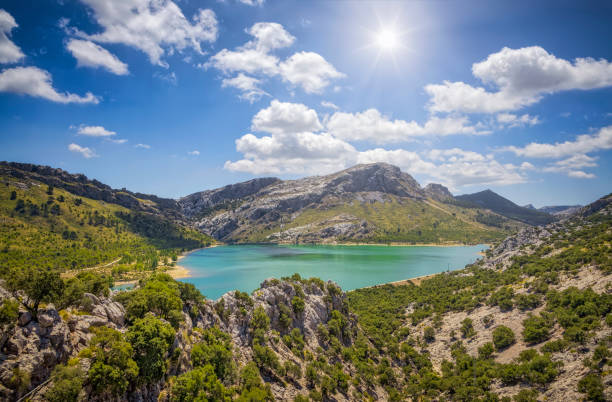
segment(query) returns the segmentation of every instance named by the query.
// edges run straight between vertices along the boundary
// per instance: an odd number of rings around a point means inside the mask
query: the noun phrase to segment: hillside
[[[61,287],[37,286],[59,280],[52,276],[10,279],[0,285],[0,325],[2,329],[0,372],[0,397],[8,401],[27,394],[34,401],[130,400],[153,401],[229,400],[252,401],[279,400],[300,401],[423,400],[611,400],[612,382],[610,376],[612,296],[609,292],[612,276],[612,195],[587,206],[569,219],[541,228],[529,228],[501,242],[480,261],[461,270],[402,285],[386,285],[343,293],[337,285],[314,278],[304,279],[296,274],[289,278],[267,279],[254,293],[229,292],[217,301],[206,300],[194,287],[160,273],[140,282],[137,289],[112,295],[93,278],[83,278],[80,291],[50,291]],[[33,309],[32,301],[52,303]]]
[[[610,375],[610,347],[612,343],[612,245],[612,194],[584,208],[565,220],[539,228],[528,228],[506,239],[475,264],[460,271],[437,275],[422,281],[409,281],[399,286],[387,285],[349,292],[349,305],[372,342],[384,353],[391,353],[406,342],[420,351],[406,363],[416,365],[421,371],[409,370],[412,374],[403,386],[408,395],[442,396],[455,400],[474,400],[478,398],[513,397],[517,400],[612,400],[612,379]]]
[[[525,225],[492,212],[476,208],[466,208],[455,204],[449,190],[438,184],[431,184],[423,189],[409,174],[402,172],[397,167],[382,163],[357,166],[334,174],[287,181],[271,178],[257,179],[213,190],[196,193],[180,199],[178,203],[186,217],[192,220],[197,228],[219,240],[232,243],[259,242],[291,243],[378,242],[442,243],[446,242],[467,243],[487,242],[499,239]]]
[[[181,219],[172,219],[171,215],[180,217],[176,208],[168,208],[163,200],[158,204],[158,197],[137,198],[135,194],[113,190],[82,175],[71,175],[58,169],[25,165],[29,169],[21,170],[24,165],[0,164],[0,274],[13,267],[45,267],[60,270],[79,269],[117,261],[128,264],[135,263],[141,268],[154,267],[159,259],[211,243],[212,239],[186,226]]]
[[[547,224],[554,221],[554,217],[543,211],[536,210],[532,208],[524,207],[520,206],[490,190],[485,190],[477,193],[461,195],[454,197],[459,201],[458,205],[470,206],[487,209],[495,213],[511,219],[526,223],[530,225],[540,225]]]
[[[582,207],[581,205],[565,205],[561,206],[545,206],[537,209],[540,211],[548,213],[552,215],[568,215],[576,211]]]

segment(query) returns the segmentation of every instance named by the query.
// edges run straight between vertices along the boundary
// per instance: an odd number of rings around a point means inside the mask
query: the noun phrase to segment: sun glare
[[[398,46],[398,35],[394,31],[390,30],[381,30],[377,35],[376,41],[379,48],[388,51],[392,50]]]

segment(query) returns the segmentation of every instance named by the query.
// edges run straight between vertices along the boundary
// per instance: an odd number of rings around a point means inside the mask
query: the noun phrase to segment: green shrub
[[[205,366],[196,368],[177,377],[171,388],[171,395],[170,400],[174,402],[204,401],[208,400],[215,401],[230,401],[228,392],[223,385],[220,380],[216,377],[214,369],[210,364]]]
[[[513,302],[514,292],[511,287],[502,287],[491,295],[488,302],[490,306],[495,306],[495,305],[499,306],[502,311],[506,311],[511,310],[513,306]]]
[[[233,359],[231,337],[227,334],[223,332],[217,327],[212,327],[203,331],[202,336],[202,341],[194,345],[191,352],[191,360],[194,367],[201,367],[207,365],[211,365],[214,369],[216,375],[221,381],[225,382],[232,379],[235,373],[235,366]]]
[[[523,328],[522,335],[525,342],[530,343],[539,343],[546,340],[550,337],[550,330],[552,329],[554,322],[551,316],[543,312],[540,316],[530,316],[523,321]]]
[[[5,299],[2,303],[0,307],[0,325],[12,324],[16,322],[19,314],[19,304],[17,301],[10,299]]]
[[[491,357],[495,350],[493,344],[490,342],[485,343],[485,344],[478,348],[478,352],[479,358],[483,359],[487,359]]]
[[[423,335],[425,341],[430,343],[434,341],[435,339],[435,331],[433,327],[429,326],[428,326],[424,328]]]
[[[298,314],[304,311],[305,305],[304,299],[300,297],[296,296],[294,296],[292,300],[292,304],[294,312]]]
[[[151,382],[162,378],[166,371],[166,357],[174,341],[175,332],[171,325],[164,322],[148,313],[144,318],[136,320],[126,333],[126,337],[134,349],[134,359],[137,363],[140,370],[139,378],[145,382]]]
[[[505,326],[501,325],[494,329],[492,335],[494,344],[497,350],[501,350],[506,348],[510,346],[515,343],[515,336],[513,331],[509,328]]]
[[[580,380],[578,384],[578,391],[587,395],[588,400],[595,401],[605,401],[604,392],[604,387],[601,379],[599,375],[593,373],[587,375]]]
[[[548,342],[542,346],[541,351],[547,353],[552,353],[561,352],[565,350],[566,350],[569,345],[567,341],[563,339],[559,339],[557,340]]]
[[[470,338],[476,335],[476,332],[473,327],[473,323],[471,319],[470,318],[466,318],[461,322],[461,326],[460,330],[464,338]]]
[[[85,376],[85,374],[79,366],[69,366],[59,365],[55,367],[51,376],[52,380],[52,385],[45,394],[45,398],[51,402],[76,402],[83,387]]]

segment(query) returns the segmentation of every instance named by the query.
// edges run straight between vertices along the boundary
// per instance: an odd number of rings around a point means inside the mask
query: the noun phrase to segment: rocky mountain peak
[[[434,183],[429,183],[424,189],[425,193],[430,197],[436,200],[441,201],[445,201],[454,198],[452,194],[448,189],[448,188],[440,184]]]
[[[374,163],[370,164],[361,164],[345,170],[333,175],[329,185],[335,187],[341,191],[350,193],[363,192],[381,192],[398,196],[418,198],[424,198],[424,193],[419,184],[412,176],[407,173],[402,172],[400,168],[386,163]]]

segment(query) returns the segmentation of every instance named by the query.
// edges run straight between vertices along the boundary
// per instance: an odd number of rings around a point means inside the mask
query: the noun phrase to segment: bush
[[[464,338],[469,338],[474,337],[476,333],[473,327],[473,323],[471,319],[469,318],[465,318],[461,323],[462,325],[460,329],[461,333]]]
[[[294,296],[292,300],[292,304],[294,312],[298,314],[304,311],[305,305],[304,299],[300,297],[296,296]]]
[[[175,333],[171,325],[164,322],[148,313],[144,318],[136,320],[126,333],[126,337],[134,349],[135,359],[140,369],[140,374],[139,378],[147,382],[152,382],[162,378],[166,370],[166,364],[165,359],[171,345],[173,344]]]
[[[492,334],[493,342],[495,346],[498,351],[506,348],[510,346],[515,343],[515,337],[514,333],[511,329],[507,327],[502,325],[495,328]]]
[[[599,375],[593,374],[588,374],[578,382],[578,391],[587,394],[588,400],[595,401],[605,401],[604,392],[604,387],[601,379]]]
[[[482,346],[478,349],[478,354],[481,359],[487,359],[491,357],[494,352],[494,347],[492,343],[491,342],[487,342]]]
[[[489,299],[489,305],[495,306],[495,305],[499,306],[502,311],[507,311],[512,309],[513,305],[513,301],[514,293],[511,287],[502,287],[497,291],[492,294]]]
[[[171,401],[184,402],[199,400],[226,401],[230,401],[227,390],[215,375],[214,369],[210,364],[205,366],[196,368],[177,377],[171,388]]]
[[[138,366],[133,359],[133,349],[130,343],[126,342],[122,333],[107,327],[92,328],[95,335],[90,342],[90,346],[80,353],[92,357],[92,364],[88,372],[88,379],[92,386],[95,393],[102,394],[107,392],[118,396],[124,394],[132,380],[136,379],[139,371]]]
[[[9,299],[5,299],[0,307],[0,325],[13,324],[17,320],[19,311],[19,304],[17,301]]]
[[[524,341],[528,343],[539,343],[546,340],[550,337],[550,329],[552,329],[554,322],[551,316],[543,312],[540,316],[530,316],[523,321],[524,328],[522,334]]]
[[[59,365],[54,368],[51,378],[52,378],[52,385],[45,394],[45,398],[51,402],[76,402],[83,386],[85,374],[79,366],[69,366]]]
[[[227,334],[223,332],[217,327],[214,327],[203,331],[203,340],[193,346],[191,353],[191,360],[194,367],[201,367],[207,365],[211,365],[214,369],[216,376],[222,381],[227,381],[233,378],[235,371],[235,366],[233,359],[231,337]]]
[[[548,342],[542,346],[541,351],[545,353],[550,353],[561,352],[567,349],[568,345],[567,341],[562,339],[558,339],[558,340]]]
[[[433,327],[429,326],[424,328],[423,335],[426,342],[430,343],[434,341],[435,339],[435,332]]]

